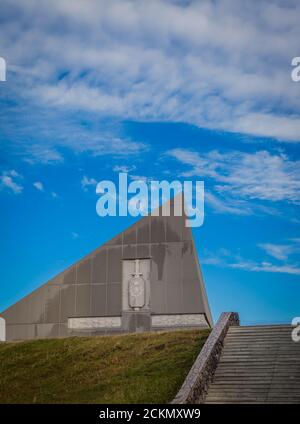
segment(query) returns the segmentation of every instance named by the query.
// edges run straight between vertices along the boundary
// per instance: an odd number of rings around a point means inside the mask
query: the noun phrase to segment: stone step
[[[271,326],[234,326],[230,327],[226,336],[222,353],[206,398],[206,403],[300,403],[300,343],[293,342],[291,336],[293,328],[289,325],[281,325]]]
[[[228,393],[230,392],[222,393],[223,392],[208,394],[207,396],[207,400],[209,400],[213,398],[216,400],[217,398],[222,399],[237,399],[246,398],[254,400],[263,399],[277,399],[279,398],[288,400],[290,399],[294,399],[292,400],[299,399],[300,401],[300,394],[298,393],[288,393],[290,392],[282,393],[275,393],[271,395],[267,393],[263,392],[246,392],[242,393],[239,391],[235,391],[237,392]]]
[[[280,399],[282,400],[278,400],[270,401],[270,400],[262,402],[254,401],[240,401],[234,400],[228,401],[208,401],[205,403],[210,404],[252,404],[262,404],[260,403],[269,404],[297,404],[299,403],[298,400],[297,400],[293,402],[284,400]]]
[[[295,352],[299,354],[300,354],[300,346],[295,346],[291,344],[278,345],[272,344],[265,345],[261,344],[257,345],[258,344],[253,345],[237,343],[235,344],[231,343],[227,343],[223,346],[225,347],[226,345],[226,352],[231,351],[257,351],[262,352],[267,351],[271,351],[275,348],[274,347],[278,349],[279,352]]]
[[[229,375],[223,374],[225,375],[218,375],[214,377],[213,383],[220,384],[220,383],[229,384],[249,384],[252,382],[264,384],[280,385],[287,384],[291,385],[295,385],[299,383],[300,379],[298,378],[287,377],[287,378],[283,375],[274,381],[271,376],[267,377],[268,376],[249,376],[251,375],[239,376]]]
[[[278,364],[278,365],[286,363],[290,363],[289,361],[293,362],[296,365],[300,366],[300,360],[299,356],[291,355],[290,357],[282,355],[280,357],[277,355],[260,355],[248,353],[249,354],[232,355],[234,354],[224,354],[222,357],[222,361],[223,363],[228,362],[245,362],[247,363],[249,361],[253,362],[257,362],[265,364],[271,363],[272,364]]]
[[[230,349],[224,349],[223,354],[222,352],[222,357],[232,355],[232,356],[236,355],[240,356],[245,355],[250,353],[250,354],[254,356],[257,355],[261,356],[262,358],[275,357],[279,355],[283,358],[288,357],[289,355],[295,358],[296,359],[300,359],[300,352],[296,350],[280,349],[273,351],[271,348],[270,351],[264,350],[246,350],[248,349],[243,350],[239,349],[236,353],[234,350]]]
[[[234,382],[215,381],[211,386],[211,389],[216,389],[234,388],[232,389],[240,388],[242,389],[247,387],[248,388],[270,388],[271,381],[265,381],[265,382],[257,380],[253,380],[255,381],[245,381],[241,383],[240,381]],[[285,382],[280,383],[272,384],[272,389],[276,389],[281,388],[285,390],[295,390],[299,391],[300,389],[300,381],[297,382],[299,383],[283,383]]]
[[[207,399],[206,403],[209,404],[299,404],[299,398],[294,398],[296,399],[291,398],[287,399],[288,398],[277,398],[273,399],[259,398],[252,398],[246,397],[248,398],[231,398],[227,399],[219,398],[211,398]]]
[[[253,377],[257,376],[257,378],[263,378],[261,377],[270,378],[281,378],[282,376],[286,376],[287,378],[292,379],[292,378],[296,379],[299,377],[299,373],[296,372],[298,371],[292,370],[289,374],[287,371],[289,370],[282,370],[276,371],[276,375],[274,374],[274,370],[268,370],[265,372],[261,369],[242,370],[238,371],[231,369],[227,368],[229,369],[225,369],[217,370],[214,375],[215,378],[223,376],[240,376],[240,378]]]
[[[216,371],[215,373],[215,377],[221,376],[232,375],[240,376],[241,378],[246,376],[253,377],[258,376],[256,377],[261,378],[265,376],[266,378],[270,378],[272,376],[275,380],[275,378],[279,378],[283,376],[285,376],[288,378],[295,378],[295,379],[299,376],[299,372],[296,371],[298,370],[292,370],[288,373],[288,369],[275,370],[276,372],[276,376],[274,370],[268,370],[264,372],[262,369],[247,369],[243,371],[244,370],[238,370],[236,371],[230,368],[225,369],[223,368],[221,369]]]
[[[295,328],[291,325],[287,324],[280,324],[276,325],[259,325],[239,326],[231,326],[228,331],[228,333],[231,332],[239,332],[251,330],[256,331],[271,330],[273,331],[278,330],[282,330],[286,329]]]
[[[227,392],[223,396],[222,393],[212,392],[207,398],[207,400],[213,399],[216,400],[217,398],[225,400],[230,399],[243,399],[241,398],[248,399],[257,400],[260,398],[266,400],[277,399],[294,400],[298,399],[299,401],[300,399],[299,391],[297,394],[296,392],[292,393],[288,392],[283,394],[284,393],[277,393],[271,396],[267,391],[257,392],[254,391],[250,392],[237,391],[235,392]]]
[[[249,405],[256,404],[277,404],[289,404],[287,405],[294,404],[298,404],[299,402],[299,400],[292,401],[288,401],[283,399],[278,399],[280,400],[275,400],[259,401],[254,401],[250,400],[246,401],[241,400],[241,401],[236,400],[224,401],[226,400],[220,401],[207,401],[207,404],[251,404]]]
[[[274,383],[274,385],[272,381],[257,381],[253,380],[253,381],[246,382],[246,381],[242,383],[238,381],[234,383],[235,382],[214,381],[209,388],[213,390],[218,389],[224,389],[225,387],[229,390],[236,390],[240,388],[244,390],[256,388],[261,390],[266,388],[277,391],[280,387],[284,390],[290,390],[294,391],[295,390],[300,394],[299,388],[300,390],[299,380],[297,384],[291,382],[287,383],[281,382],[283,383]]]
[[[291,332],[290,334],[278,335],[246,335],[233,335],[225,339],[225,343],[228,343],[236,341],[237,342],[257,343],[266,341],[275,343],[277,342],[279,343],[285,340],[287,342],[291,342],[289,343],[297,345],[300,343],[298,342],[293,342]]]
[[[230,327],[227,334],[242,333],[261,333],[265,332],[274,333],[287,332],[292,330],[296,327],[291,326],[287,326],[279,327],[273,326],[275,327]]]
[[[252,346],[260,346],[263,344],[283,346],[285,345],[293,347],[300,349],[298,343],[293,342],[291,338],[277,338],[269,339],[265,337],[261,337],[260,339],[254,336],[252,341],[250,338],[242,337],[238,337],[235,339],[225,339],[224,347],[226,344],[227,346],[232,345],[240,345],[245,346],[243,345]]]
[[[281,336],[290,335],[293,331],[294,327],[290,327],[283,330],[263,330],[259,331],[257,330],[237,331],[233,331],[229,330],[226,337],[243,336],[251,336],[256,335],[260,336],[263,335],[274,336],[276,335]]]

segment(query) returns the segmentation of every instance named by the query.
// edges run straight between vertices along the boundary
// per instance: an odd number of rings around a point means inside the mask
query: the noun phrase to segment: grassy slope
[[[209,334],[208,330],[184,330],[170,332],[98,337],[39,340],[16,343],[0,343],[0,403],[165,403],[171,400],[179,388]]]

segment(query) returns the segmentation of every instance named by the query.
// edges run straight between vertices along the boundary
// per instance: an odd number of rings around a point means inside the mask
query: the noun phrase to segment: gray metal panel
[[[28,319],[28,323],[44,322],[45,312],[45,296],[47,289],[45,286],[43,286],[29,295],[26,299],[27,299],[29,304]],[[26,320],[21,321],[24,323],[25,321]]]
[[[182,243],[168,243],[166,250],[166,257],[165,261],[166,273],[166,283],[165,287],[166,297],[166,313],[170,314],[175,313],[180,313],[184,312],[183,303],[183,285],[182,262]]]
[[[76,280],[77,284],[88,283],[90,283],[91,279],[91,257],[88,257],[86,258],[77,264],[77,276]]]
[[[107,286],[107,314],[108,316],[112,316],[121,315],[122,311],[122,284],[120,283],[112,283]]]
[[[138,244],[137,247],[136,258],[150,258],[151,254],[151,245],[149,244]]]
[[[152,278],[151,276],[152,281],[166,281],[167,277],[166,262],[165,264],[166,255],[166,251],[167,245],[165,244],[154,244],[151,246],[152,268]]]
[[[60,303],[60,286],[52,286],[50,285],[44,289],[44,293],[45,293],[43,301],[45,302],[45,318],[44,322],[47,323],[58,323],[59,321]],[[38,319],[33,322],[35,322],[42,323],[43,321],[44,320]]]
[[[202,312],[204,309],[199,284],[195,284],[195,280],[191,280],[185,279],[183,285],[183,305],[184,311],[188,311],[188,313],[198,313],[200,309]]]
[[[75,312],[75,285],[65,285],[61,287],[61,293],[60,314],[60,322],[67,322],[68,318],[74,316]]]
[[[150,243],[150,217],[146,217],[140,221],[136,224],[137,238],[137,243],[140,244]]]
[[[131,244],[133,245],[128,244],[123,246],[123,259],[135,259],[137,256],[137,245],[135,244]]]
[[[38,324],[36,325],[37,329],[36,337],[39,338],[55,338],[59,337],[59,324],[47,323],[49,324]]]
[[[107,285],[105,284],[103,285],[92,285],[92,289],[91,308],[91,316],[103,316],[107,315]]]
[[[91,292],[91,286],[86,284],[81,284],[76,286],[76,304],[75,315],[78,316],[89,316],[90,314]]]
[[[21,324],[19,323],[25,324],[29,323],[29,301],[28,297],[26,297],[21,300],[13,305],[1,314],[1,315],[6,321],[6,325],[13,324]]]
[[[34,325],[22,324],[18,324],[20,325],[7,325],[6,328],[6,337],[8,341],[11,340],[27,340],[35,337],[34,329]]]
[[[99,250],[94,254],[92,256],[92,277],[91,279],[92,283],[105,283],[107,280],[107,250],[105,247],[100,250]]]
[[[185,310],[183,302],[183,295],[182,288],[180,283],[176,283],[176,284],[167,282],[165,287],[166,291],[166,313],[169,314],[174,314],[183,313]]]
[[[183,228],[182,237],[183,241],[191,241],[193,239],[192,232],[191,228],[190,227],[186,227],[184,221],[183,224]]]
[[[63,279],[63,283],[66,284],[75,284],[76,282],[76,265],[75,265],[71,267],[64,272],[62,277]]]
[[[174,285],[181,285],[182,279],[182,243],[167,243],[165,251],[165,258],[166,280],[167,282]]]
[[[131,227],[123,233],[123,244],[136,244],[137,238],[136,229],[136,225],[135,225]]]
[[[152,280],[151,283],[151,309],[152,313],[157,314],[162,314],[166,313],[166,300],[165,287],[165,283],[162,281],[158,281]]]
[[[151,232],[150,230],[151,238],[151,243],[158,243],[165,242],[166,240],[166,227],[165,223],[166,219],[165,217],[151,217]]]
[[[117,282],[121,283],[122,279],[122,247],[118,246],[115,247],[111,246],[113,247],[108,247],[108,282]]]
[[[183,220],[181,217],[171,216],[166,220],[166,241],[169,242],[178,242],[182,241],[183,235]]]

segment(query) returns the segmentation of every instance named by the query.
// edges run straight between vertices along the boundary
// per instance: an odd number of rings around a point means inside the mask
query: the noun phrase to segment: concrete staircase
[[[300,403],[300,342],[294,342],[291,337],[292,327],[287,325],[270,326],[231,326],[225,338],[223,350],[212,382],[209,387],[205,403]]]

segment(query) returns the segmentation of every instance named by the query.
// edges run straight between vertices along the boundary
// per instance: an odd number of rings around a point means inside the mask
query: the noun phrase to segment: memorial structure
[[[108,334],[149,331],[177,328],[200,327],[212,327],[212,320],[201,271],[191,229],[185,226],[186,216],[174,216],[173,200],[171,203],[171,216],[162,216],[160,207],[160,216],[146,216],[132,226],[101,246],[1,313],[2,329],[1,333],[6,340],[15,340]]]

